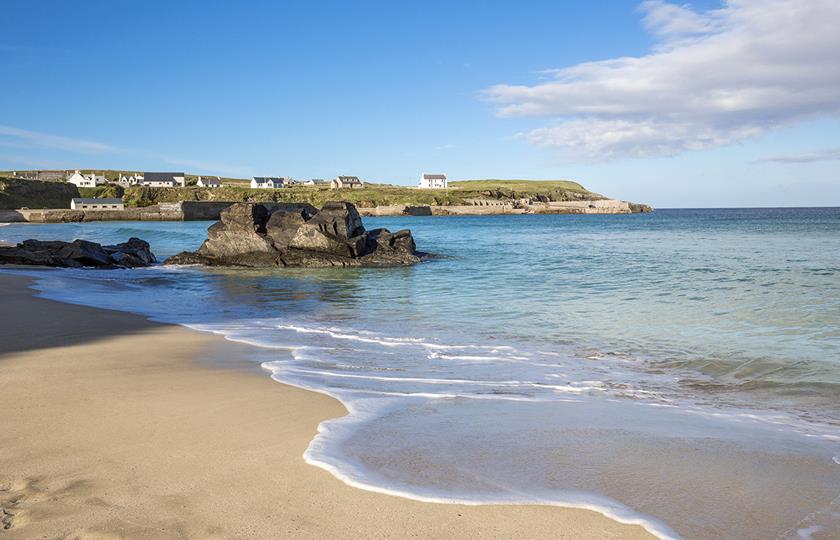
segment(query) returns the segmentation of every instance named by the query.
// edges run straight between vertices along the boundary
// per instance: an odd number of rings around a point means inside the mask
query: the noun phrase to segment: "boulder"
[[[235,204],[220,212],[220,222],[224,225],[231,229],[240,229],[263,233],[265,232],[265,225],[269,217],[269,212],[265,206],[257,204]]]
[[[12,247],[0,247],[0,264],[11,264],[65,267],[81,267],[126,268],[147,266],[155,262],[155,258],[151,251],[148,243],[138,238],[132,238],[127,242],[111,246],[103,246],[97,243],[83,240],[76,240],[72,242],[27,240]]]
[[[137,267],[148,266],[156,262],[156,258],[150,249],[150,245],[146,241],[132,236],[127,242],[109,246],[102,246],[102,248],[119,266],[126,267]]]
[[[323,231],[321,227],[317,224],[305,223],[297,229],[293,237],[287,246],[292,248],[342,256],[352,256],[352,249],[348,243],[349,238],[344,238]]]
[[[165,264],[194,264],[259,267],[288,266],[318,267],[327,266],[382,266],[415,264],[421,260],[410,231],[405,230],[392,234],[383,228],[367,233],[355,205],[345,202],[328,202],[320,211],[308,205],[265,205],[254,203],[237,203],[221,213],[221,220],[208,229],[208,238],[196,252],[184,252],[168,259]]]
[[[271,239],[264,234],[257,232],[258,228],[265,231],[264,224],[252,223],[247,225],[236,222],[226,224],[223,220],[213,225],[208,229],[208,237],[197,252],[202,255],[218,257],[233,256],[244,253],[271,253],[275,252]]]
[[[294,210],[290,211],[282,210],[278,210],[272,213],[266,224],[266,234],[278,249],[287,248],[300,227],[305,224],[307,219],[311,214],[304,210]]]
[[[350,238],[358,235],[364,233],[364,229],[361,218],[356,208],[353,204],[346,202],[327,202],[322,209],[307,222],[308,225],[315,226],[325,233],[331,234],[343,238]]]

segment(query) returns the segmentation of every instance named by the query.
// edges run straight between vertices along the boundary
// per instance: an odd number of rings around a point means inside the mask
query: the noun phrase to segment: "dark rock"
[[[110,268],[147,266],[155,262],[155,257],[150,251],[148,242],[132,237],[128,242],[111,246],[103,246],[97,243],[81,240],[71,242],[27,240],[12,247],[0,247],[0,264],[13,264],[64,267],[93,267]]]
[[[311,214],[304,210],[290,211],[279,210],[272,213],[266,224],[266,233],[278,249],[288,247],[299,228],[303,225]]]
[[[355,205],[344,202],[329,202],[319,211],[308,205],[291,206],[267,205],[252,203],[237,203],[221,213],[221,221],[208,228],[208,238],[195,253],[185,252],[169,258],[165,264],[194,264],[259,267],[288,266],[320,267],[325,266],[384,266],[414,264],[420,261],[411,232],[406,230],[392,234],[383,228],[367,233]]]
[[[342,256],[352,256],[352,249],[348,243],[348,238],[343,238],[333,234],[323,231],[320,225],[316,224],[306,223],[297,229],[294,236],[289,243],[288,247],[297,249],[337,255]]]
[[[323,232],[344,238],[349,238],[363,233],[364,229],[361,218],[356,208],[353,204],[346,202],[327,202],[324,206],[308,223],[309,224],[318,226]]]
[[[250,229],[254,232],[265,233],[265,224],[269,217],[269,213],[265,206],[256,204],[235,204],[220,212],[220,219],[222,224],[232,228]]]
[[[102,246],[102,248],[119,266],[130,267],[138,267],[147,266],[156,262],[156,258],[150,249],[150,245],[146,241],[132,236],[127,242],[110,246]]]
[[[632,213],[649,213],[653,211],[653,208],[650,206],[645,204],[635,203],[630,202],[629,205]]]

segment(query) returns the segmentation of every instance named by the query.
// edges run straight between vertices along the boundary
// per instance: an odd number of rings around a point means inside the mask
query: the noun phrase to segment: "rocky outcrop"
[[[127,242],[109,246],[103,246],[97,243],[83,240],[76,240],[72,242],[28,240],[11,247],[0,247],[0,264],[9,264],[63,267],[131,268],[148,266],[156,261],[148,243],[138,238],[131,238]]]
[[[366,231],[356,207],[347,202],[328,202],[320,211],[308,204],[272,204],[240,203],[232,205],[221,213],[221,220],[208,229],[208,238],[196,252],[184,252],[166,260],[164,264],[198,264],[228,266],[266,267],[287,266],[317,267],[338,266],[389,266],[417,264],[423,254],[418,253],[410,231],[404,230],[393,233],[385,229]]]

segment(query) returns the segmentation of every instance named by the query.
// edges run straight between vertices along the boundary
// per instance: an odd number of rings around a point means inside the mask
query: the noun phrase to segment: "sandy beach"
[[[179,327],[152,323],[139,316],[59,303],[34,297],[24,277],[0,275],[0,402],[4,420],[0,436],[0,538],[266,538],[270,537],[347,538],[456,537],[471,538],[650,538],[641,527],[619,524],[593,511],[540,506],[471,506],[423,503],[351,488],[324,471],[305,463],[302,456],[320,421],[345,414],[341,404],[329,397],[277,383],[248,365],[218,362],[224,355],[236,356],[238,345]]]

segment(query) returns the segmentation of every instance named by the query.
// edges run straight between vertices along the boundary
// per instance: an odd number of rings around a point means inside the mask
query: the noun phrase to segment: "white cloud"
[[[26,130],[16,127],[0,125],[0,148],[60,150],[83,154],[104,154],[130,156],[136,160],[162,162],[173,166],[191,168],[190,172],[211,173],[234,176],[248,176],[251,169],[247,166],[165,156],[135,149],[122,148],[103,143]],[[33,157],[2,155],[0,160],[8,163],[25,164],[33,164],[41,167],[47,165],[59,168],[68,168],[66,163],[62,165],[55,160],[41,156]]]
[[[720,10],[714,10],[704,13],[698,13],[694,11],[687,5],[677,5],[668,3],[663,0],[648,0],[641,3],[640,10],[645,13],[643,23],[650,32],[658,36],[669,37],[684,37],[717,32],[723,29],[724,12]]]
[[[816,152],[803,154],[794,154],[788,155],[770,156],[759,159],[758,162],[793,163],[809,163],[825,161],[833,161],[840,160],[840,148],[831,148]]]
[[[670,155],[735,143],[811,118],[840,116],[840,0],[731,0],[719,9],[703,12],[658,0],[650,0],[641,4],[644,25],[659,41],[648,55],[584,63],[552,71],[552,80],[532,85],[498,85],[485,90],[485,96],[497,105],[498,116],[547,118],[551,125],[519,135],[537,146],[563,149],[576,157],[593,160]]]
[[[31,131],[9,126],[0,125],[0,145],[20,148],[27,147],[40,147],[91,153],[101,153],[115,150],[111,146],[101,143]]]

